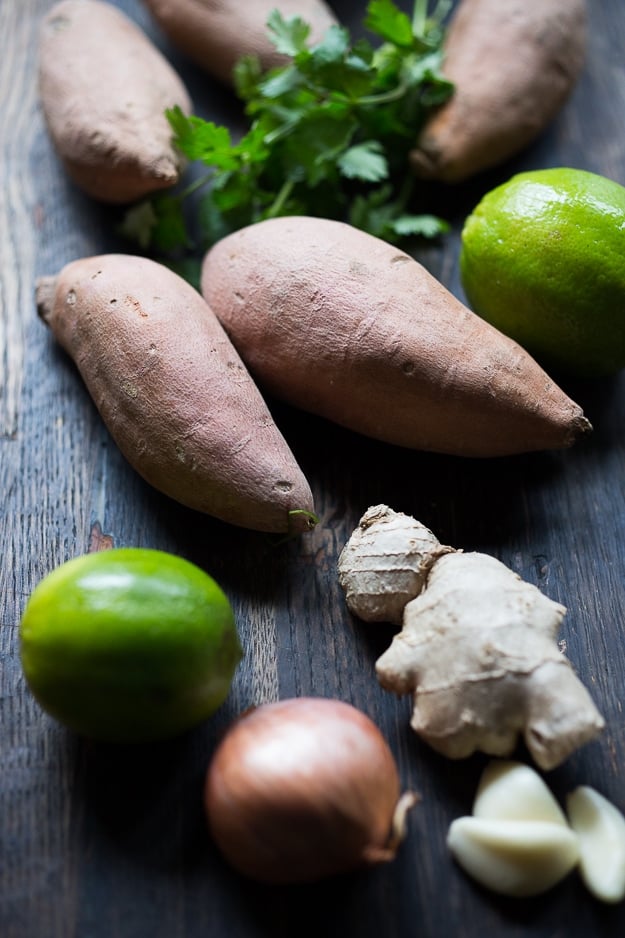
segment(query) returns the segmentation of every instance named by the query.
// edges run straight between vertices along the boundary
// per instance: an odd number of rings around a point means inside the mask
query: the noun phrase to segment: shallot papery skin
[[[260,882],[289,883],[310,881],[393,859],[404,833],[406,814],[417,798],[409,792],[400,797],[400,781],[396,761],[380,730],[365,714],[347,703],[327,698],[301,697],[265,704],[244,714],[231,726],[213,756],[206,778],[205,803],[210,832],[225,858],[236,870]]]

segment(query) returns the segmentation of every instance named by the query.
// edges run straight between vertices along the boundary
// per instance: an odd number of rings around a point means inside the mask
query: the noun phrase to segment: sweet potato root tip
[[[413,149],[410,153],[410,164],[414,172],[420,177],[424,179],[434,179],[437,175],[440,156],[433,148],[431,142],[424,138],[420,143],[419,148]],[[448,179],[445,181],[452,181]]]
[[[568,440],[566,440],[564,446],[571,446],[584,437],[587,436],[593,432],[593,427],[590,421],[581,412],[574,417],[571,423],[570,435]]]
[[[57,278],[54,276],[46,276],[38,278],[36,282],[35,296],[37,312],[40,318],[47,324],[52,310],[56,289]]]
[[[290,534],[295,535],[311,531],[319,522],[318,517],[306,509],[295,509],[288,512],[288,530]]]

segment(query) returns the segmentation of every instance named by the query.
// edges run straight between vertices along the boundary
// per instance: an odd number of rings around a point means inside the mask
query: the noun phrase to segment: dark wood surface
[[[263,537],[184,510],[146,486],[119,456],[77,374],[34,313],[33,281],[79,256],[116,249],[113,212],[98,207],[73,189],[60,169],[43,128],[35,82],[36,29],[51,0],[0,0],[0,931],[2,938],[237,938],[320,935],[394,938],[487,935],[515,938],[625,934],[625,904],[609,908],[592,899],[575,874],[538,900],[502,900],[474,885],[451,861],[444,842],[451,820],[469,811],[484,759],[450,762],[424,747],[408,728],[410,704],[379,689],[372,666],[393,633],[385,627],[365,627],[347,615],[336,577],[337,554],[366,507],[382,501],[418,517],[447,544],[491,552],[569,609],[561,632],[568,654],[607,720],[606,731],[547,778],[560,799],[577,784],[592,784],[625,811],[625,650],[625,378],[563,384],[595,424],[593,436],[569,451],[478,462],[407,452],[358,437],[282,405],[273,409],[312,485],[321,521],[312,536],[278,547]],[[116,545],[152,546],[182,554],[205,568],[223,585],[234,605],[245,653],[227,702],[213,720],[175,742],[138,749],[96,745],[77,739],[40,712],[24,684],[18,658],[18,622],[27,597],[38,581],[57,564],[86,551],[104,535]],[[304,887],[266,888],[243,880],[223,863],[206,833],[200,798],[205,771],[218,736],[236,714],[253,703],[306,694],[337,697],[357,705],[379,724],[397,757],[404,784],[423,795],[398,858],[389,866]],[[484,192],[520,169],[563,164],[594,170],[625,184],[625,8],[621,0],[590,0],[591,29],[586,70],[564,111],[539,141],[512,162],[454,190],[432,187],[425,201],[453,222],[453,234],[417,255],[458,296],[458,235],[463,219]],[[240,122],[236,99],[175,55],[158,34],[139,0],[122,0],[121,6],[172,56],[202,110],[221,121]],[[350,26],[359,24],[366,3],[336,1],[335,10]]]

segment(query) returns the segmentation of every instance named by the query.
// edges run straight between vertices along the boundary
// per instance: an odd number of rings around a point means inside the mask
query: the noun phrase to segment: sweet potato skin
[[[141,30],[117,8],[100,0],[61,0],[48,12],[41,25],[38,68],[39,93],[45,121],[54,146],[68,174],[75,184],[93,198],[103,202],[124,204],[175,184],[178,180],[181,160],[171,144],[172,132],[164,113],[166,108],[178,105],[187,113],[192,108],[189,96],[179,76]]]
[[[127,460],[152,486],[181,503],[235,525],[263,531],[281,532],[305,530],[311,523],[305,515],[289,519],[289,510],[313,511],[311,490],[251,377],[213,313],[197,291],[169,269],[147,258],[110,254],[75,260],[64,267],[56,277],[42,278],[37,285],[37,311],[75,363],[109,431]]]
[[[270,13],[277,7],[284,17],[299,16],[311,26],[310,41],[319,41],[327,29],[337,21],[323,0],[212,0],[143,0],[158,24],[174,45],[198,64],[225,83],[232,83],[232,68],[242,55],[253,54],[258,56],[265,69],[283,63],[283,57],[279,55],[268,37],[266,25]]]
[[[567,446],[590,425],[579,409],[522,348],[471,312],[409,255],[382,241],[341,222],[304,217],[287,217],[264,221],[229,235],[210,249],[203,261],[201,290],[259,384],[274,395],[363,434],[400,446],[466,456],[493,456]]]
[[[428,121],[410,158],[412,167],[417,175],[456,184],[483,170],[501,163],[531,143],[555,116],[572,90],[584,64],[586,37],[586,1],[580,0],[460,0],[448,28],[445,40],[443,73],[456,84],[454,95]]]

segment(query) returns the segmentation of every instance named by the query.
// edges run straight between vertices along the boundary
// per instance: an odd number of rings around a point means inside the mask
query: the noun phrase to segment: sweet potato
[[[171,143],[172,133],[164,112],[166,108],[178,105],[188,113],[192,104],[181,79],[144,33],[117,8],[100,0],[63,0],[51,9],[42,22],[39,51],[39,89],[42,108],[50,136],[67,172],[77,186],[98,201],[123,204],[175,184],[179,178],[180,160]]]
[[[253,54],[258,56],[264,68],[269,68],[281,63],[283,59],[269,38],[266,25],[270,13],[276,8],[286,17],[299,16],[311,26],[310,40],[317,42],[336,20],[323,0],[225,0],[144,0],[160,27],[175,46],[202,67],[226,83],[231,83],[233,66],[242,55]]]
[[[586,32],[586,0],[460,0],[447,31],[444,48],[445,57],[443,71],[455,84],[455,94],[428,121],[411,156],[412,167],[419,176],[454,183],[502,162],[529,144],[552,120],[573,88],[584,63]]]
[[[413,258],[385,242],[341,222],[305,217],[284,217],[264,221],[229,235],[210,249],[202,264],[202,292],[260,385],[278,397],[359,432],[401,446],[468,456],[489,456],[568,446],[590,425],[579,409],[522,348],[467,309]]]
[[[37,285],[37,305],[39,314],[75,362],[108,429],[125,457],[151,485],[183,504],[236,525],[259,530],[281,532],[304,530],[311,525],[312,495],[306,481],[257,388],[218,321],[197,291],[166,267],[145,258],[122,255],[104,255],[74,261],[65,266],[56,277],[41,278]]]

